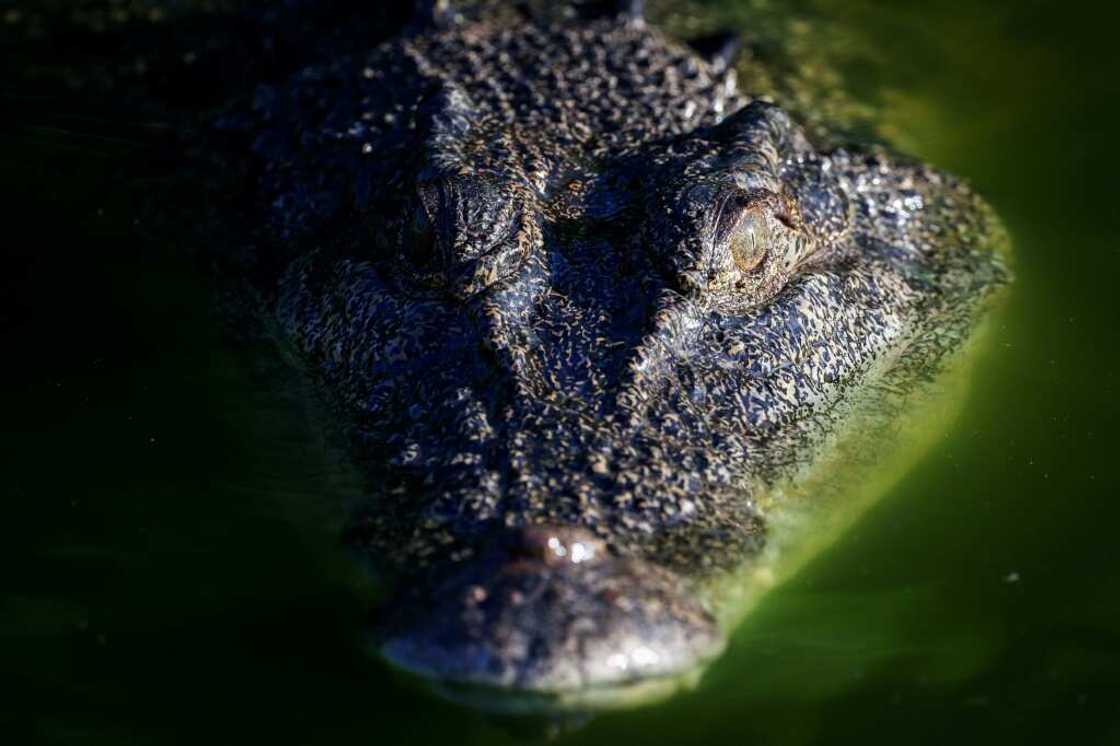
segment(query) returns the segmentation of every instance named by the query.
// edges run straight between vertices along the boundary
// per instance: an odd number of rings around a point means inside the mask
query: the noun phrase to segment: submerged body
[[[723,47],[704,57],[646,24],[632,7],[518,19],[505,12],[455,13],[436,2],[407,34],[370,52],[317,66],[256,95],[252,124],[267,237],[283,266],[267,309],[285,345],[323,391],[366,482],[346,536],[398,588],[379,618],[377,647],[391,662],[457,690],[468,686],[540,703],[610,704],[618,692],[687,676],[720,652],[726,633],[702,588],[751,562],[768,543],[770,502],[762,499],[768,486],[804,473],[884,380],[903,398],[967,339],[983,300],[1006,276],[992,248],[1002,237],[989,208],[952,176],[875,150],[819,149],[782,109],[739,92]]]

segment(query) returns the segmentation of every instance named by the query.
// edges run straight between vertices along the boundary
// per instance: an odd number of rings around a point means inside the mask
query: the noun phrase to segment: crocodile
[[[497,709],[525,711],[603,708],[670,690],[720,656],[730,630],[714,588],[766,553],[780,501],[768,497],[773,486],[809,473],[824,449],[872,407],[889,414],[905,407],[973,335],[994,290],[1007,282],[1001,223],[987,204],[958,178],[878,146],[822,142],[779,105],[737,89],[733,37],[710,38],[695,46],[673,40],[644,19],[640,2],[570,4],[544,13],[423,1],[404,33],[373,48],[322,60],[257,93],[229,122],[253,135],[250,156],[262,246],[276,272],[262,295],[265,314],[288,359],[314,383],[362,478],[344,538],[392,590],[372,621],[374,650],[393,665],[429,681],[445,694]]]

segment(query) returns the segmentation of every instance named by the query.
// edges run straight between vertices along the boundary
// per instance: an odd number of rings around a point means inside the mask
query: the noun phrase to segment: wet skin
[[[850,404],[889,372],[895,389],[916,388],[968,339],[984,297],[1007,277],[992,248],[1002,237],[995,216],[964,184],[946,174],[876,149],[818,148],[784,110],[738,91],[724,46],[706,57],[666,37],[635,14],[636,8],[513,19],[510,13],[455,14],[436,2],[406,34],[367,53],[326,62],[258,93],[242,125],[255,133],[256,189],[266,241],[286,260],[266,311],[286,349],[319,387],[366,483],[346,538],[397,589],[379,616],[376,649],[393,663],[459,694],[471,688],[524,708],[605,706],[696,672],[722,650],[726,633],[702,588],[751,562],[768,543],[768,516],[759,499],[767,486],[805,471],[850,418]]]

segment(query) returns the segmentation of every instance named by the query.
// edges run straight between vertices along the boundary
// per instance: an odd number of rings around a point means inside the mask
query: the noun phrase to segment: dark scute
[[[613,15],[633,21],[639,21],[644,20],[645,0],[588,0],[574,3],[577,13],[586,18],[592,18]]]
[[[455,14],[451,7],[450,0],[416,0],[413,21],[413,27],[419,31],[430,28],[439,28],[448,25],[454,20]]]
[[[734,65],[743,48],[743,43],[741,35],[734,31],[726,30],[712,34],[706,35],[689,40],[689,45],[699,54],[718,72],[723,72]]]

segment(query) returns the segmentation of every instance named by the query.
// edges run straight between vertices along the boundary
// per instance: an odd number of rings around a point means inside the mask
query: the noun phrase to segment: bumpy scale
[[[368,494],[353,519],[347,538],[402,588],[386,610],[380,650],[396,664],[443,682],[546,695],[630,685],[688,673],[720,651],[724,636],[694,590],[709,578],[748,563],[767,541],[767,520],[755,499],[759,489],[811,463],[821,443],[845,424],[844,402],[890,367],[902,383],[921,380],[966,339],[981,301],[1006,275],[992,248],[1002,234],[991,212],[967,187],[949,175],[872,150],[817,151],[785,111],[737,92],[726,41],[706,58],[644,24],[634,6],[599,14],[555,13],[511,23],[507,14],[474,15],[428,2],[407,34],[370,52],[305,69],[285,85],[260,90],[254,105],[260,200],[276,255],[290,257],[271,308],[285,341],[325,393],[366,476]]]

